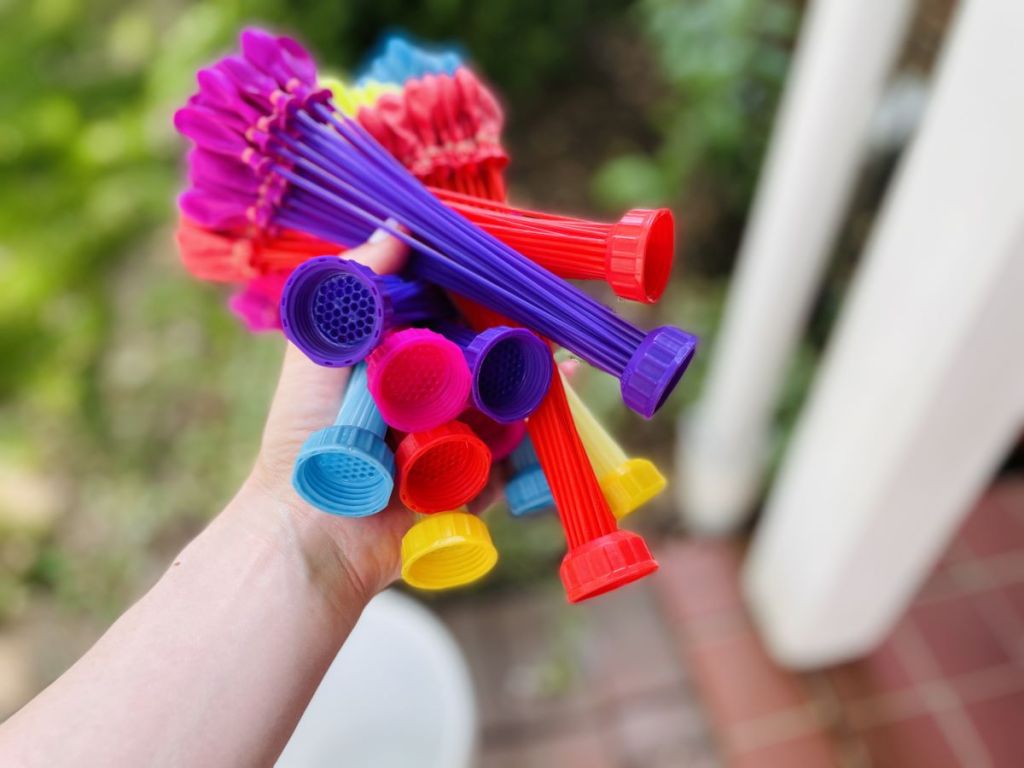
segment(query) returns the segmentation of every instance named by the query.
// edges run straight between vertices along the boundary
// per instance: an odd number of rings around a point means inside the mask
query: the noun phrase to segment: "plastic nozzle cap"
[[[485,523],[479,518],[462,510],[433,514],[418,521],[403,537],[401,545],[402,566],[401,571],[403,580],[411,586],[426,590],[441,590],[466,585],[479,580],[492,570],[498,559],[498,554]]]
[[[696,352],[699,339],[695,336],[672,326],[662,326],[648,333],[629,360],[620,379],[620,384],[623,400],[628,407],[648,419],[663,405],[684,373]]]
[[[667,480],[652,462],[643,458],[632,458],[598,480],[599,484],[613,514],[618,519],[625,517],[658,495],[667,486]]]
[[[473,376],[471,393],[475,407],[497,422],[506,423],[520,421],[535,411],[547,393],[554,368],[549,348],[537,335],[524,328],[497,327],[486,329],[477,335],[464,351]]]
[[[313,434],[304,443],[295,462],[292,480],[293,486],[301,497],[315,507],[329,513],[350,517],[363,517],[377,513],[387,506],[392,492],[395,460],[391,451],[381,438],[368,430],[348,425],[328,427]]]
[[[659,567],[641,536],[630,531],[616,530],[570,550],[563,559],[560,569],[560,575],[570,603],[576,603],[608,592],[653,573]]]
[[[322,366],[335,367],[349,366],[365,358],[379,343],[391,312],[390,301],[374,280],[372,271],[361,265],[332,256],[323,256],[308,260],[295,269],[285,285],[281,301],[281,323],[286,336],[312,360]]]
[[[488,481],[492,459],[489,448],[469,427],[458,421],[452,421],[434,429],[408,434],[400,442],[395,456],[399,479],[399,494],[403,504],[413,511],[428,514],[454,509],[471,501],[485,486]]]
[[[471,385],[470,372],[461,349],[443,336],[427,329],[410,328],[384,337],[383,341],[367,358],[369,389],[385,421],[394,428],[404,432],[415,432],[434,428],[454,419],[462,412],[468,399]]]
[[[518,473],[507,482],[505,488],[505,494],[509,513],[515,517],[523,517],[541,513],[553,509],[555,505],[550,489],[542,470],[537,464]]]
[[[606,280],[617,295],[624,298],[646,303],[654,303],[660,298],[667,286],[671,273],[675,247],[675,230],[674,217],[669,209],[634,209],[629,211],[612,227],[607,242]]]
[[[492,461],[499,461],[507,457],[522,442],[527,430],[525,421],[520,421],[504,424],[496,421],[480,411],[470,408],[459,417],[461,421],[471,428],[476,435],[488,446],[492,456]]]

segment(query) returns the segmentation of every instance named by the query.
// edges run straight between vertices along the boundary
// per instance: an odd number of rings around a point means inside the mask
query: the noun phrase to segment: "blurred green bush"
[[[603,206],[614,211],[639,203],[666,205],[687,198],[683,211],[695,208],[711,219],[687,230],[690,252],[697,254],[706,273],[723,274],[731,265],[740,230],[751,198],[787,68],[799,13],[794,3],[786,0],[639,0],[634,13],[650,46],[665,89],[649,115],[661,140],[653,151],[628,152],[607,162],[594,177],[594,191]]]

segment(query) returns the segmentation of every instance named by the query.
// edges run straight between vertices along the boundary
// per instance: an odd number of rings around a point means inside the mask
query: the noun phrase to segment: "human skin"
[[[7,766],[270,766],[282,750],[318,684],[371,597],[398,577],[401,538],[412,522],[412,514],[396,505],[368,518],[350,519],[324,514],[300,500],[290,485],[291,468],[302,441],[311,433],[334,422],[349,371],[318,367],[289,344],[254,469],[230,503],[176,558],[156,584],[112,625],[89,651],[52,684],[0,727],[0,764]],[[400,269],[406,250],[390,237],[370,242],[345,254],[383,273]]]

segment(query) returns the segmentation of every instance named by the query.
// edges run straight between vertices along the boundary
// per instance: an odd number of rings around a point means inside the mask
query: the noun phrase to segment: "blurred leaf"
[[[593,186],[595,197],[602,206],[611,209],[623,209],[631,207],[655,207],[663,203],[665,198],[665,184],[658,166],[649,158],[641,155],[623,155],[605,164],[594,177]]]

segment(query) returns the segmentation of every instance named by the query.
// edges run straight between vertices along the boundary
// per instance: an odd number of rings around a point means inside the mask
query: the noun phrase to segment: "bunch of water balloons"
[[[240,35],[240,50],[197,72],[198,90],[175,115],[175,126],[193,145],[187,156],[188,187],[179,200],[181,215],[177,236],[184,263],[197,278],[240,286],[228,304],[252,330],[280,330],[318,365],[353,367],[336,421],[308,437],[294,465],[293,486],[303,499],[327,513],[358,518],[400,503],[422,516],[402,540],[403,579],[419,589],[443,589],[475,581],[493,569],[498,555],[485,522],[465,506],[482,492],[499,462],[505,462],[505,495],[510,513],[519,517],[555,509],[568,545],[559,573],[571,602],[597,596],[658,569],[643,537],[616,524],[665,488],[665,479],[649,460],[627,457],[561,376],[551,356],[557,345],[619,380],[624,404],[649,419],[674,389],[696,350],[696,337],[672,326],[641,331],[567,280],[603,280],[623,299],[653,304],[668,284],[674,249],[674,219],[668,210],[633,209],[611,224],[511,207],[505,201],[503,113],[493,93],[455,52],[422,49],[396,36],[352,83],[319,77],[312,56],[294,40],[249,28]],[[344,254],[382,230],[411,247],[409,264],[400,275],[379,275]]]

